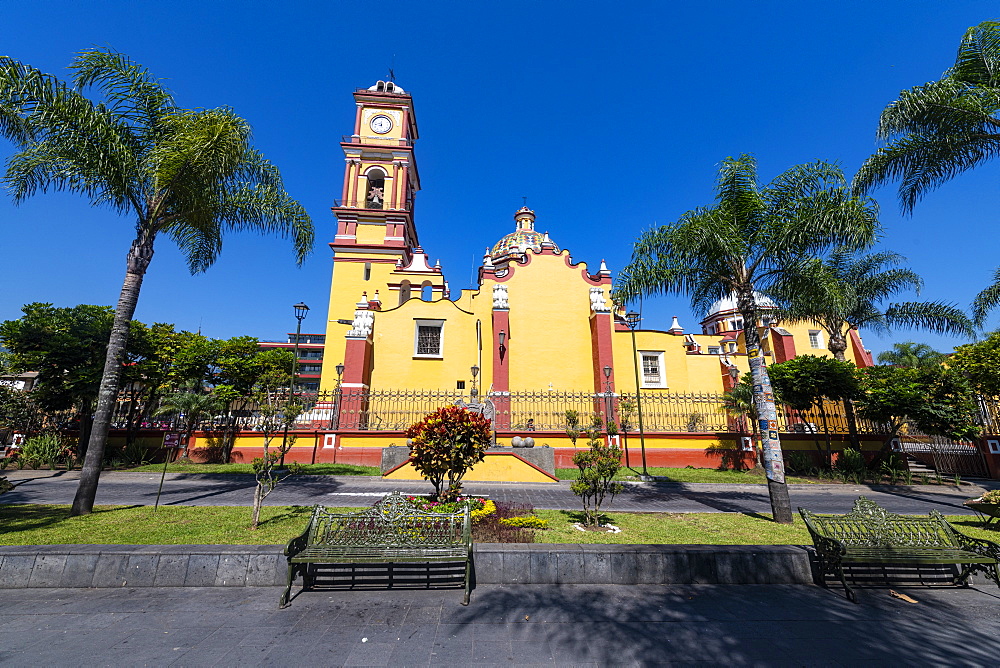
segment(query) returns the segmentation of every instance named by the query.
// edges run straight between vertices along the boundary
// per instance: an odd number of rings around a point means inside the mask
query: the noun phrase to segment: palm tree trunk
[[[70,516],[91,514],[95,502],[106,442],[110,427],[110,422],[117,394],[120,374],[131,321],[136,307],[143,278],[153,254],[153,242],[156,235],[141,226],[127,257],[127,270],[116,309],[98,396],[98,403],[92,426],[86,455],[78,487],[71,510]]]
[[[743,317],[745,346],[749,357],[754,388],[753,395],[759,420],[777,421],[777,416],[773,393],[761,350],[759,333],[757,329],[757,311],[752,286],[739,292],[737,299],[740,312]],[[774,521],[781,523],[791,523],[793,518],[785,475],[783,456],[776,429],[764,429],[762,424],[761,433],[761,441],[764,452],[765,470],[768,483],[768,489]]]

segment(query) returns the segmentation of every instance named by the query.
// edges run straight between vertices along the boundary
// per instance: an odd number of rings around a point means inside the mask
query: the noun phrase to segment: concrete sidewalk
[[[890,597],[886,589],[861,589],[861,605],[849,604],[838,591],[800,585],[772,586],[690,585],[686,586],[492,585],[478,587],[468,608],[460,606],[460,591],[316,591],[297,594],[288,610],[274,609],[281,588],[39,589],[0,590],[0,666],[155,666],[500,665],[523,664],[571,665],[909,665],[997,665],[1000,660],[1000,597],[995,588],[900,588],[919,602],[913,603]]]

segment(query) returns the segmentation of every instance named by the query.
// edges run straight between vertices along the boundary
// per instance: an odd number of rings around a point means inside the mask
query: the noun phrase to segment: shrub
[[[405,434],[410,441],[410,454],[413,465],[434,487],[434,501],[451,501],[459,497],[461,492],[461,480],[468,469],[483,460],[492,438],[490,423],[483,416],[458,406],[440,408],[409,428]],[[447,489],[442,488],[447,478]]]
[[[516,517],[504,518],[499,519],[500,524],[511,527],[537,529],[546,529],[548,526],[548,521],[533,515]]]
[[[788,471],[793,473],[804,474],[810,473],[815,471],[816,467],[812,458],[808,453],[800,451],[789,451],[786,464]]]
[[[58,465],[59,461],[65,459],[67,449],[60,435],[56,434],[43,434],[28,438],[20,448],[19,455],[23,465],[36,469],[43,465],[48,465],[53,471]]]
[[[0,494],[1,494],[14,488],[14,485],[8,481],[6,477],[0,477]]]
[[[589,525],[598,525],[601,506],[605,498],[610,496],[612,501],[615,495],[623,490],[623,484],[613,481],[621,466],[622,450],[616,445],[605,445],[601,437],[602,418],[595,414],[592,418],[588,434],[589,438],[588,442],[589,450],[576,453],[573,457],[573,462],[580,469],[579,478],[571,484],[571,491],[581,498],[585,515],[585,523]]]
[[[846,480],[853,480],[860,483],[866,476],[868,472],[867,466],[863,455],[859,450],[849,447],[844,449],[838,458],[834,469]]]

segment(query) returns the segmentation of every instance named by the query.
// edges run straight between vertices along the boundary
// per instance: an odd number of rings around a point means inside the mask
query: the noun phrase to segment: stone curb
[[[539,544],[476,544],[475,549],[475,581],[482,584],[813,584],[812,549],[805,546],[774,546]],[[0,588],[47,587],[228,587],[284,585],[287,565],[280,546],[208,545],[55,545],[0,547]],[[986,583],[977,573],[972,582]]]

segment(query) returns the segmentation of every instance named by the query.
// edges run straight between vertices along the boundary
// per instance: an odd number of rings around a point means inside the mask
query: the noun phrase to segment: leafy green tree
[[[820,454],[825,456],[827,468],[832,466],[832,447],[826,409],[825,401],[848,401],[854,398],[858,392],[857,368],[852,363],[831,358],[811,355],[800,355],[790,360],[770,366],[769,371],[775,392],[783,402],[799,412],[818,409],[822,420],[826,439],[826,451]],[[814,432],[818,450],[819,444]]]
[[[35,402],[31,392],[26,392],[9,387],[0,385],[0,433],[4,432],[17,433],[31,435],[40,431],[45,423],[46,417],[45,413]],[[4,440],[0,440],[0,444],[4,443]]]
[[[994,332],[985,339],[975,343],[958,346],[955,351],[948,359],[948,366],[968,379],[974,389],[981,394],[988,397],[1000,397],[1000,332]]]
[[[942,367],[921,369],[887,366],[875,366],[859,370],[860,391],[856,402],[861,415],[871,421],[884,426],[888,437],[877,458],[874,467],[888,455],[892,441],[907,422],[911,422],[923,433],[957,439],[972,439],[978,434],[978,412],[971,384],[960,372]]]
[[[767,292],[777,304],[779,317],[796,322],[811,322],[821,327],[827,334],[827,347],[837,360],[846,361],[847,338],[851,329],[866,328],[887,334],[894,327],[918,328],[938,333],[975,336],[975,326],[965,313],[953,305],[941,302],[924,302],[912,301],[884,304],[885,300],[896,293],[909,289],[919,292],[923,284],[922,280],[914,271],[897,266],[905,260],[902,256],[889,251],[866,254],[860,254],[844,247],[835,248],[826,259],[815,258],[791,268]],[[852,445],[860,450],[860,441],[852,402],[847,398],[844,403]]]
[[[671,292],[690,296],[694,309],[704,312],[713,301],[733,294],[745,324],[745,342],[751,361],[755,403],[762,420],[776,419],[774,400],[769,398],[770,382],[760,354],[760,333],[755,325],[760,319],[756,293],[769,290],[788,270],[837,246],[864,247],[873,242],[878,226],[876,204],[870,199],[851,196],[840,167],[822,162],[794,166],[763,187],[757,183],[756,161],[749,154],[724,160],[718,175],[716,205],[685,212],[678,221],[646,231],[635,244],[632,258],[614,289],[615,300],[622,305],[640,296]],[[777,431],[768,429],[763,445],[770,498],[775,521],[787,523],[793,521]]]
[[[855,177],[853,186],[860,192],[868,191],[889,181],[900,180],[899,197],[903,209],[909,212],[926,193],[960,174],[996,157],[1000,143],[1000,21],[985,21],[968,29],[961,40],[954,65],[945,72],[941,79],[902,91],[897,99],[882,111],[877,132],[878,138],[888,143],[865,162]]]
[[[623,490],[623,484],[613,481],[621,467],[622,452],[620,447],[611,443],[605,444],[602,438],[603,422],[599,414],[594,414],[587,432],[589,449],[573,454],[573,463],[579,468],[579,478],[571,483],[571,491],[581,498],[584,510],[585,525],[598,526],[600,522],[600,511],[605,499],[610,497],[609,502],[613,501],[614,496]]]
[[[579,412],[572,409],[567,409],[565,412],[566,424],[565,432],[570,439],[574,448],[578,438],[580,437],[581,433],[579,426]]]
[[[484,458],[492,439],[491,423],[482,416],[459,406],[449,406],[440,408],[409,428],[406,433],[409,443],[411,460],[416,470],[434,485],[434,500],[448,502],[456,500],[461,492],[461,480],[465,473]],[[447,489],[443,488],[447,478]]]
[[[909,341],[894,344],[892,349],[879,353],[878,358],[879,363],[892,366],[914,368],[931,368],[940,366],[947,360],[948,356],[935,350],[930,345]]]
[[[252,147],[250,125],[228,108],[187,110],[177,107],[170,93],[148,71],[121,54],[103,48],[81,52],[70,65],[74,73],[72,86],[7,57],[0,57],[0,129],[18,148],[8,162],[4,181],[18,203],[41,191],[66,189],[86,196],[94,206],[105,206],[130,219],[136,233],[126,258],[126,271],[108,344],[88,453],[71,513],[75,516],[92,512],[125,348],[142,281],[151,260],[157,236],[164,235],[176,243],[193,274],[211,267],[221,250],[224,232],[237,229],[278,235],[292,239],[296,260],[300,263],[312,247],[313,227],[303,207],[285,192],[278,170]],[[82,91],[93,89],[98,99],[88,99]]]

